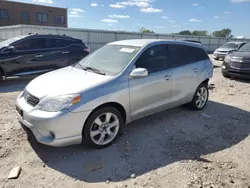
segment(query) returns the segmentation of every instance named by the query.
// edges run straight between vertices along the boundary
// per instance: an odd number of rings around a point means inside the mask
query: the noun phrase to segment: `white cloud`
[[[201,22],[203,21],[195,18],[191,18],[190,20],[189,18],[189,22]]]
[[[78,15],[78,12],[73,11],[69,13],[72,15]]]
[[[231,12],[225,11],[224,14],[231,14]]]
[[[93,7],[95,7],[99,5],[96,3],[93,3],[89,4]]]
[[[118,4],[110,4],[109,6],[113,8],[121,9],[122,8],[126,8],[126,6]]]
[[[166,27],[162,26],[157,26],[156,28],[160,29],[164,29]]]
[[[232,0],[233,3],[241,3],[250,2],[250,0]]]
[[[148,7],[151,5],[147,2],[143,1],[135,1],[131,0],[133,1],[128,1],[124,2],[126,1],[122,2],[118,2],[118,4],[126,6],[135,6],[143,8]]]
[[[150,7],[148,8],[143,8],[140,10],[141,12],[150,13],[159,13],[164,11],[160,9],[157,9]]]
[[[69,17],[77,18],[82,17],[84,16],[77,14],[70,14]]]
[[[195,3],[193,4],[191,5],[193,6],[199,6],[199,4]]]
[[[69,17],[76,18],[83,17],[82,13],[85,12],[85,11],[79,8],[73,8],[69,9],[71,10],[69,14]]]
[[[214,19],[219,19],[221,17],[217,16],[214,16]]]
[[[108,23],[118,23],[118,21],[113,19],[104,19],[101,21]]]
[[[120,18],[125,19],[126,18],[130,18],[130,16],[128,15],[108,15],[108,17],[113,18]]]
[[[51,4],[55,3],[51,0],[33,0],[33,2],[44,3]]]
[[[79,8],[72,8],[72,11],[80,13],[81,12],[85,12],[85,11]]]
[[[168,19],[168,17],[166,16],[161,16],[162,19]]]
[[[177,21],[171,20],[167,21],[170,23],[175,23]]]

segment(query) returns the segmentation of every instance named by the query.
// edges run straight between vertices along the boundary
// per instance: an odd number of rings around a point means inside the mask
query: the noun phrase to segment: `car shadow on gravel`
[[[11,92],[22,91],[26,86],[34,77],[25,77],[21,78],[17,77],[12,77],[14,78],[9,78],[6,80],[0,82],[0,93],[6,93]]]
[[[133,173],[137,176],[156,170],[178,161],[185,160],[196,160],[206,162],[210,162],[201,156],[220,151],[229,148],[243,140],[249,135],[250,131],[250,113],[238,108],[215,102],[209,101],[208,106],[204,111],[200,112],[190,111],[182,107],[176,108],[153,115],[136,121],[128,125],[125,130],[125,134],[120,137],[115,144],[107,148],[99,150],[90,149],[84,146],[74,146],[59,148],[53,148],[42,145],[35,141],[33,137],[29,135],[29,140],[34,150],[40,158],[47,166],[68,176],[86,182],[104,182],[108,180],[115,182],[128,179]]]

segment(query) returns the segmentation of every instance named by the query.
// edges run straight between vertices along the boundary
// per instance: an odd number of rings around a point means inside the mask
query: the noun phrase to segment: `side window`
[[[71,43],[71,41],[69,40],[60,39],[52,38],[46,38],[45,41],[45,47],[48,48],[60,48],[69,46]]]
[[[136,64],[136,68],[146,68],[150,74],[151,73],[161,71],[167,69],[167,50],[166,45],[159,45],[151,47],[144,52],[143,53],[137,61]]]
[[[192,63],[207,59],[208,59],[208,57],[204,50],[200,48],[190,46],[186,45],[176,44],[169,44],[168,47],[170,58],[170,63],[172,67],[176,67],[181,66]]]
[[[16,49],[19,50],[33,50],[40,49],[44,48],[44,39],[27,39],[29,40],[24,40],[15,44]]]

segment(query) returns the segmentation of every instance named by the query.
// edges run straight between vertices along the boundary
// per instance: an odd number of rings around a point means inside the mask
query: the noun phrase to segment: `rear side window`
[[[59,48],[66,47],[72,44],[73,43],[69,40],[59,39],[47,38],[45,44],[46,42],[46,48]]]
[[[186,45],[176,44],[170,44],[168,45],[170,64],[173,66],[171,67],[176,67],[192,63],[208,59],[208,57],[206,53],[203,49]]]
[[[39,39],[29,39],[21,41],[15,44],[15,48],[18,50],[33,50],[40,49],[44,48],[45,44],[44,46],[44,42],[45,42],[43,38]]]
[[[159,45],[151,47],[144,52],[143,53],[137,61],[136,64],[136,68],[143,68],[147,69],[149,73],[151,73],[161,71],[167,69],[167,46],[165,45]]]

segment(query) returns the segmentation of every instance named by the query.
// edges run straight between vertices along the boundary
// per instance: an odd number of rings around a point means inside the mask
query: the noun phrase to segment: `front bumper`
[[[221,71],[223,72],[221,73],[227,76],[230,76],[238,78],[246,79],[250,79],[250,70],[241,69],[237,69],[230,67],[228,63],[223,62]]]
[[[38,142],[46,145],[58,147],[76,144],[80,144],[82,141],[82,134],[83,126],[85,122],[91,111],[81,112],[74,113],[66,110],[59,112],[45,112],[38,109],[38,107],[33,107],[27,103],[23,97],[21,97],[16,100],[16,106],[18,110],[17,113],[19,121],[29,129],[33,134]]]
[[[227,54],[228,53],[222,53],[216,52],[214,53],[213,54],[213,58],[217,59],[222,58],[224,59]]]

